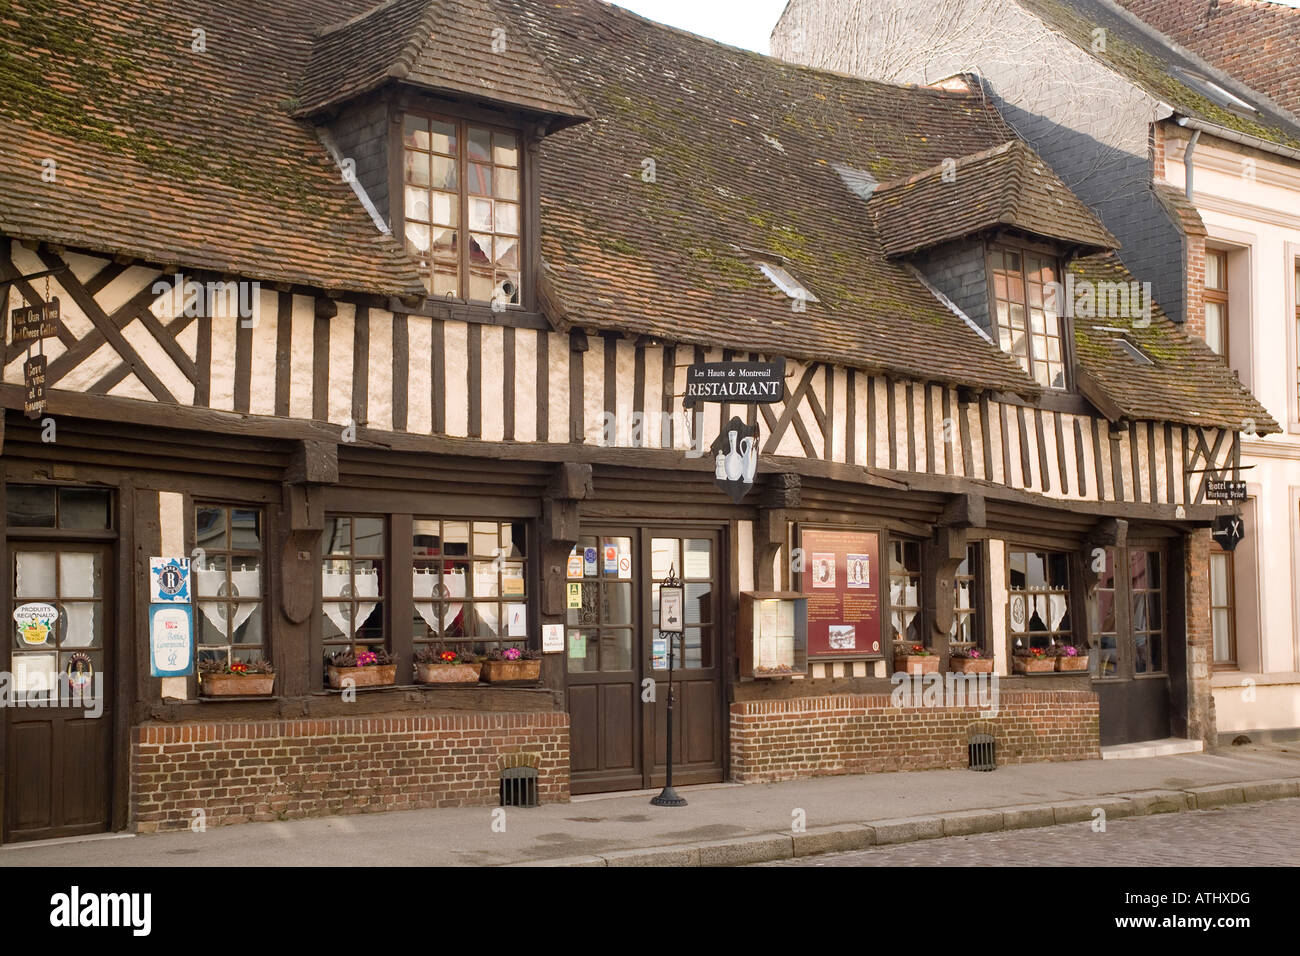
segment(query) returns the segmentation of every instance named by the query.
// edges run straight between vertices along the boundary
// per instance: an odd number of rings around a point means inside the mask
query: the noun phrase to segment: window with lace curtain
[[[1073,644],[1070,601],[1069,556],[1063,553],[1011,550],[1008,555],[1009,585],[1009,630],[1013,650],[1022,649],[1046,648],[1054,643]]]
[[[921,584],[922,578],[920,542],[914,540],[894,539],[890,546],[890,564],[889,571],[891,624],[892,638],[895,642],[905,642],[915,644],[927,644],[922,629],[921,600]]]
[[[195,509],[195,552],[193,564],[198,659],[230,663],[240,661],[249,662],[268,658],[263,596],[264,513],[260,508],[199,503]]]
[[[384,622],[386,543],[386,522],[383,517],[359,515],[328,515],[322,537],[322,639],[327,655],[351,649],[369,651],[387,649]]]

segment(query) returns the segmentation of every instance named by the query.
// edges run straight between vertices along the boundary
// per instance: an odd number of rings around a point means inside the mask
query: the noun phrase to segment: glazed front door
[[[570,556],[568,581],[570,597],[566,638],[567,703],[570,716],[571,788],[574,794],[655,787],[663,783],[666,758],[667,638],[657,631],[658,587],[672,565],[685,585],[685,630],[674,642],[674,783],[720,782],[723,771],[722,730],[722,676],[718,614],[720,603],[719,533],[633,528],[588,528]]]
[[[81,835],[108,830],[110,818],[111,754],[111,696],[107,679],[111,648],[112,595],[114,591],[110,549],[103,545],[75,543],[27,543],[10,540],[9,574],[11,601],[3,663],[11,678],[5,721],[6,732],[4,839],[16,841]]]

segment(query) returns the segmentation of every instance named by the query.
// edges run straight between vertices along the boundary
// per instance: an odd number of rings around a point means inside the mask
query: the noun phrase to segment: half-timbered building
[[[328,813],[496,802],[504,770],[536,769],[541,799],[660,785],[667,757],[664,652],[672,642],[675,782],[747,782],[870,770],[965,766],[970,736],[990,734],[1000,762],[1098,757],[1102,743],[1214,734],[1207,660],[1210,481],[1234,477],[1243,420],[1265,435],[1277,425],[1211,354],[1152,307],[1112,307],[1131,287],[1112,236],[976,93],[877,84],[789,65],[654,24],[595,0],[253,0],[246,3],[13,0],[0,17],[0,279],[5,314],[59,300],[45,337],[8,335],[3,373],[5,600],[4,840],[131,828],[146,831]],[[835,622],[803,672],[743,679],[737,644],[743,595],[807,591],[849,572],[864,589],[854,628]],[[920,646],[948,670],[958,649],[992,658],[1000,683],[996,706],[891,699],[894,652]],[[416,683],[419,653],[545,650],[537,682],[448,686]],[[688,378],[743,362],[784,370],[777,401],[687,402]],[[194,664],[265,661],[276,671],[272,692],[255,698],[210,697]],[[392,686],[331,688],[324,660],[339,650],[392,655]],[[685,630],[671,639],[657,630],[658,593],[670,570],[683,582]],[[1091,669],[1018,675],[1016,655],[1073,647]],[[163,566],[189,559],[189,616],[169,617]],[[726,495],[739,433],[755,465],[747,495]],[[189,628],[193,650],[167,661],[168,628]],[[61,693],[93,676],[95,707]],[[822,548],[843,533],[850,552],[827,558]]]

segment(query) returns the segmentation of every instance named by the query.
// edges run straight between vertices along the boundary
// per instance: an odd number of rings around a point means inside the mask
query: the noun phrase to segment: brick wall
[[[201,809],[207,826],[386,810],[497,805],[499,771],[504,767],[525,764],[538,767],[542,802],[566,802],[569,797],[569,719],[567,713],[533,713],[491,713],[139,725],[133,732],[131,761],[131,815],[138,832],[186,829]]]
[[[971,731],[991,733],[996,739],[998,765],[1100,758],[1098,697],[1090,691],[1026,691],[1000,693],[998,715],[985,718],[977,708],[893,707],[889,695],[836,695],[733,703],[731,707],[732,780],[745,783],[769,782],[827,775],[967,767],[967,741]]]

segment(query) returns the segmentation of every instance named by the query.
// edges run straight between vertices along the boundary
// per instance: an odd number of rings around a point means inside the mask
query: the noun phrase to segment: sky
[[[768,54],[770,34],[786,5],[786,0],[613,0],[619,5],[645,17],[726,43]],[[1300,6],[1300,0],[1281,0],[1291,7]]]

